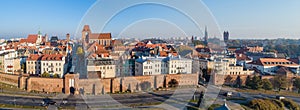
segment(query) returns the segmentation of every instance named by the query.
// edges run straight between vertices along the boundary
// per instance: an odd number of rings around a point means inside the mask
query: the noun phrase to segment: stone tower
[[[89,25],[85,25],[82,31],[82,39],[81,39],[84,46],[86,46],[89,42],[89,34],[90,36],[92,32],[91,31]]]

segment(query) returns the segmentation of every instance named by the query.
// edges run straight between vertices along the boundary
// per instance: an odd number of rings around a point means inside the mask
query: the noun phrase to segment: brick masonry
[[[31,77],[23,75],[18,75],[0,74],[0,81],[6,83],[11,84],[17,86],[22,89],[26,89],[28,91],[52,92],[54,92],[69,94],[73,93],[76,94],[92,94],[97,95],[101,94],[110,93],[130,91],[134,92],[138,91],[156,89],[162,87],[168,87],[168,82],[174,79],[178,82],[178,84],[182,86],[189,85],[198,85],[198,74],[177,74],[171,75],[169,74],[165,75],[143,76],[122,77],[118,78],[102,79],[79,79],[79,74],[67,74],[63,79],[59,78],[51,78]]]

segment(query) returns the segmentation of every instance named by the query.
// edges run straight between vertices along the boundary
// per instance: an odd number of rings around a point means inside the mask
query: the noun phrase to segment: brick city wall
[[[0,80],[1,82],[16,86],[18,86],[19,80],[19,75],[6,74],[0,73]]]
[[[111,92],[111,79],[80,79],[78,85],[78,92],[81,94],[93,94],[95,95],[100,94],[104,94],[110,92]]]
[[[56,92],[60,93],[63,92],[64,87],[63,83],[63,79],[57,78],[47,78],[33,77],[29,77],[27,80],[27,87],[26,85],[27,91],[33,91],[50,92]]]
[[[67,74],[64,79],[54,78],[47,78],[35,77],[23,76],[4,74],[0,74],[0,81],[6,83],[10,84],[15,85],[22,89],[26,89],[28,91],[51,92],[63,92],[67,94],[71,94],[71,88],[75,88],[75,94],[95,94],[95,95],[108,93],[123,92],[129,90],[133,92],[138,91],[156,89],[162,87],[168,87],[168,82],[174,79],[179,82],[177,83],[182,86],[187,85],[198,85],[198,74],[182,74],[166,75],[144,76],[137,76],[117,78],[105,79],[79,79],[79,74]],[[74,87],[70,87],[70,80],[74,79],[75,81]]]
[[[215,74],[210,78],[212,78],[211,81],[212,79],[212,84],[217,85],[225,85],[223,84],[228,85],[232,85],[236,84],[237,77],[240,76],[240,78],[242,82],[243,86],[245,83],[246,79],[248,75],[227,75]]]

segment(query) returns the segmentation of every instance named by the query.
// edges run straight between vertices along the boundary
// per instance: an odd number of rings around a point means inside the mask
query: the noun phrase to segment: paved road
[[[136,105],[148,103],[163,103],[167,105],[164,107],[169,107],[167,106],[178,108],[183,107],[188,104],[188,100],[192,99],[194,94],[193,95],[194,91],[193,89],[183,89],[181,90],[175,91],[171,91],[151,92],[145,93],[123,94],[117,94],[93,96],[88,96],[72,95],[66,96],[62,95],[51,99],[50,100],[57,102],[57,106],[75,106],[78,108],[85,109],[89,107],[92,108],[115,108],[113,107],[129,108],[126,106],[130,105],[133,106],[133,104]],[[42,101],[46,99],[44,98],[34,97],[12,96],[6,96],[0,95],[0,103],[7,104],[25,105],[32,106],[41,106]],[[195,93],[199,95],[199,92]]]
[[[50,99],[56,102],[57,104],[56,106],[69,106],[67,107],[73,106],[77,109],[98,108],[105,109],[114,108],[112,109],[125,108],[129,108],[137,106],[141,106],[141,104],[150,103],[154,104],[163,103],[156,106],[152,106],[142,105],[143,107],[147,106],[148,107],[154,108],[156,107],[168,109],[181,108],[187,105],[191,105],[195,106],[195,103],[189,103],[188,100],[193,99],[193,95],[197,95],[194,97],[198,98],[201,90],[194,91],[194,89],[181,89],[177,91],[170,91],[148,92],[144,93],[122,94],[110,94],[93,96],[93,95],[88,96],[74,95],[66,95],[62,94]],[[23,105],[32,106],[41,106],[42,101],[46,99],[40,97],[22,96],[0,95],[0,103],[7,104]],[[254,98],[266,98],[264,97],[273,98],[276,96],[272,95],[261,94],[239,93],[225,88],[220,91],[220,96],[218,94],[218,101],[220,102],[225,97],[221,95],[222,93],[226,93],[228,91],[232,91],[235,96],[239,95],[245,97],[250,100]],[[289,98],[300,104],[300,97],[285,96]],[[50,108],[55,108],[55,106],[51,105]],[[234,102],[236,101],[231,101]]]

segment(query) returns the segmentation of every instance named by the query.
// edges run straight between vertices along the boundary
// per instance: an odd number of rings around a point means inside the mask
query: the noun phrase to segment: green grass
[[[47,109],[45,107],[37,106],[23,106],[19,105],[5,104],[0,104],[0,108],[16,108],[29,109]]]
[[[256,94],[265,94],[276,95],[291,96],[295,96],[300,97],[300,94],[290,91],[283,91],[279,92],[271,90],[259,90],[245,89],[233,88],[238,92],[244,92]]]

